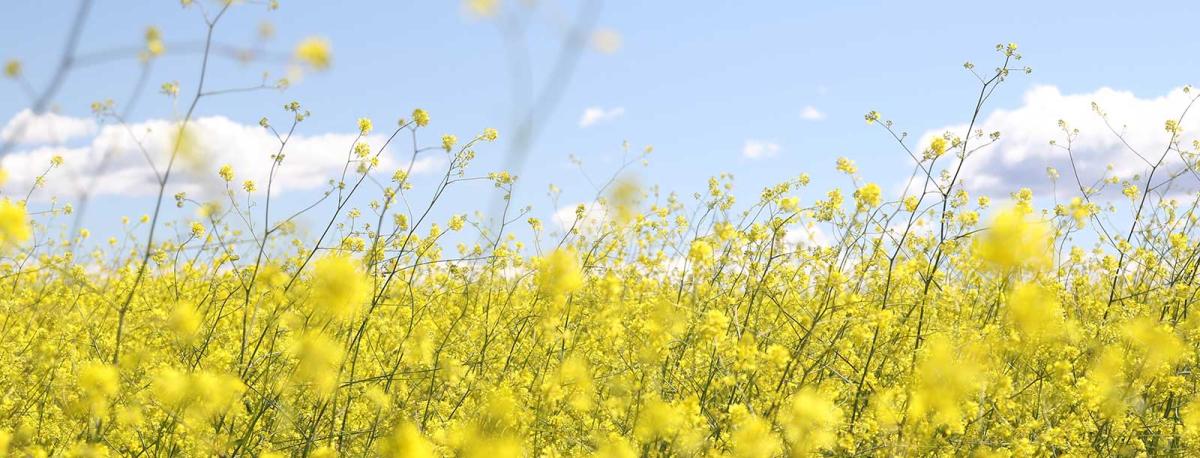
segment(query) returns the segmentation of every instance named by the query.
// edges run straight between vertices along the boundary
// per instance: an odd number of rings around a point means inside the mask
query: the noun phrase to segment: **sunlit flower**
[[[428,113],[424,110],[419,108],[414,110],[412,114],[414,123],[418,126],[421,127],[427,126],[430,120]]]
[[[857,168],[854,162],[848,158],[842,157],[838,157],[836,164],[836,169],[848,175],[852,175],[857,173]]]
[[[980,258],[990,262],[1003,269],[1022,267],[1037,268],[1046,266],[1052,259],[1049,247],[1050,235],[1044,223],[1029,218],[1019,206],[1000,211],[994,218],[988,230],[976,239],[975,252]]]
[[[0,202],[0,246],[20,243],[29,239],[32,235],[32,231],[27,213],[23,205],[17,204],[5,199]]]
[[[294,51],[294,55],[297,60],[307,65],[316,70],[324,70],[329,68],[331,63],[331,50],[330,43],[325,38],[311,37],[303,40],[297,45]]]
[[[312,283],[312,302],[318,313],[337,320],[345,320],[355,315],[370,296],[370,286],[358,264],[348,256],[335,254],[324,257],[316,261],[313,266]]]

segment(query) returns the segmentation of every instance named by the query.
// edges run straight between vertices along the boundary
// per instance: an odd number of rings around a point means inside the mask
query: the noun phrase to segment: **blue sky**
[[[605,2],[596,24],[620,33],[622,45],[614,54],[586,51],[532,151],[516,199],[545,217],[555,207],[545,196],[548,182],[563,188],[562,204],[588,200],[592,192],[566,158],[574,153],[596,177],[611,172],[624,139],[636,147],[655,145],[650,167],[639,170],[642,181],[686,194],[703,190],[708,176],[734,172],[740,196],[752,200],[762,187],[809,171],[817,189],[850,184],[832,171],[835,158],[844,155],[857,161],[865,179],[896,189],[911,168],[910,160],[880,128],[863,123],[863,113],[875,109],[916,137],[967,121],[979,85],[961,66],[968,59],[986,72],[998,62],[994,44],[1016,41],[1034,74],[1013,76],[990,103],[991,109],[1019,110],[1031,102],[1023,97],[1037,86],[1051,86],[1084,102],[1105,87],[1127,92],[1103,97],[1160,127],[1178,102],[1149,103],[1190,82],[1200,65],[1184,53],[1196,42],[1188,2],[1161,2],[1152,7],[1128,2],[1007,2],[1000,4],[949,2]],[[489,126],[511,134],[513,104],[506,51],[497,28],[488,20],[468,17],[458,2],[285,2],[273,13],[260,5],[237,5],[217,27],[218,43],[250,44],[261,21],[270,21],[278,32],[265,48],[285,54],[302,38],[318,34],[333,42],[334,63],[330,71],[307,75],[285,92],[271,91],[203,99],[197,113],[254,125],[261,116],[284,119],[280,106],[296,99],[314,113],[300,128],[305,135],[352,132],[357,117],[371,117],[381,131],[418,106],[431,112],[434,122],[422,141],[433,146],[442,132],[467,137]],[[161,27],[167,43],[200,41],[205,27],[197,11],[171,2],[100,1],[86,24],[80,53],[139,45],[146,25]],[[0,59],[21,58],[28,79],[40,89],[58,57],[75,2],[8,3],[0,23]],[[75,70],[54,101],[61,114],[86,118],[90,102],[107,98],[126,100],[139,70],[136,58]],[[172,119],[172,106],[156,89],[162,82],[179,80],[185,94],[194,88],[198,55],[176,55],[171,48],[154,65],[148,90],[129,121]],[[531,20],[528,48],[535,84],[543,81],[561,43],[549,10],[572,16],[578,4],[546,1]],[[237,63],[219,59],[213,66],[209,88],[240,87],[257,83],[264,69],[279,76],[288,66],[281,62]],[[106,229],[125,208],[148,208],[146,196],[112,195],[100,198],[89,226]],[[30,104],[16,84],[0,81],[0,122],[5,122]],[[479,147],[478,173],[501,168],[505,147],[500,143]],[[479,191],[486,186],[454,193],[446,208],[487,209]],[[581,128],[579,119],[588,108],[621,109],[621,116]],[[776,145],[776,154],[752,160],[742,153],[749,140]],[[1096,141],[1096,158],[1111,160],[1110,141]],[[1059,107],[1053,104],[1031,109],[1053,120]],[[283,197],[299,205],[312,195],[298,190]],[[1045,145],[1044,131],[1026,135],[1029,145]],[[1052,163],[1049,153],[1035,151],[1021,157]],[[999,177],[1006,180],[1036,179],[1024,173]],[[805,119],[809,107],[820,112],[819,119]]]

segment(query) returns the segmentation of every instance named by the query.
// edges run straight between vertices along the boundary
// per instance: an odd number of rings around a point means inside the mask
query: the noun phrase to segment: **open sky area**
[[[1016,42],[1023,57],[1014,68],[1032,67],[1032,73],[1013,72],[980,113],[980,127],[1003,132],[1000,140],[968,161],[972,192],[1002,197],[1024,185],[1046,196],[1053,188],[1044,169],[1065,167],[1065,152],[1047,142],[1064,138],[1055,121],[1063,118],[1082,131],[1074,153],[1084,181],[1099,179],[1107,165],[1130,177],[1142,166],[1089,106],[1096,100],[1110,116],[1110,124],[1140,151],[1160,150],[1168,139],[1162,123],[1183,113],[1189,98],[1180,91],[1200,69],[1200,63],[1184,55],[1195,40],[1185,2],[1163,2],[1152,7],[1128,2],[1008,2],[1000,4],[949,2],[536,2],[499,2],[491,15],[480,16],[458,2],[282,2],[275,11],[260,3],[236,3],[213,29],[218,47],[257,51],[254,60],[243,63],[228,53],[215,53],[205,84],[209,90],[246,88],[289,75],[291,87],[209,96],[197,103],[195,116],[206,129],[204,173],[179,177],[177,185],[199,195],[219,184],[217,166],[232,163],[238,179],[264,180],[272,143],[257,123],[264,116],[286,129],[285,103],[298,100],[312,115],[300,125],[276,195],[283,206],[306,206],[339,171],[363,116],[375,121],[375,145],[418,106],[430,112],[432,123],[418,136],[421,145],[438,146],[443,133],[469,139],[490,126],[500,130],[501,141],[479,146],[473,175],[509,168],[521,177],[513,201],[543,217],[595,198],[596,187],[618,169],[625,140],[633,154],[653,144],[649,165],[629,169],[641,182],[686,195],[704,190],[707,177],[732,172],[738,196],[752,201],[764,186],[812,172],[811,201],[833,186],[854,187],[847,176],[830,173],[838,156],[855,160],[863,178],[898,196],[913,169],[912,159],[884,129],[864,122],[864,113],[878,109],[918,155],[935,134],[964,134],[981,84],[962,64],[970,60],[985,78],[1003,59],[995,44]],[[64,118],[41,138],[33,128],[1,160],[12,190],[26,191],[52,155],[62,155],[67,165],[51,173],[32,199],[71,201],[86,182],[95,198],[85,224],[101,232],[115,229],[126,208],[146,209],[158,188],[143,156],[113,137],[179,120],[195,91],[206,27],[203,13],[218,11],[220,3],[99,2],[88,12],[77,53],[85,63],[69,72],[47,108]],[[76,8],[75,2],[16,2],[0,20],[0,59],[20,59],[26,88],[11,79],[0,84],[0,119],[9,129],[49,82],[58,64]],[[332,65],[322,72],[299,67],[292,58],[297,42],[319,36],[331,43]],[[508,158],[529,100],[537,100],[534,139],[518,168]],[[491,186],[481,181],[446,196],[449,208],[487,210]],[[137,56],[149,26],[160,29],[165,51],[145,66]],[[433,179],[444,165],[435,150],[419,156],[414,184]],[[111,98],[126,123],[92,117],[90,104]],[[412,148],[393,146],[385,166],[406,165]],[[116,147],[112,166],[94,167],[98,153]],[[181,96],[174,100],[158,90],[166,82],[178,82]],[[547,197],[549,184],[561,187],[561,197]],[[274,31],[268,40],[258,38],[265,23]],[[145,86],[137,93],[137,82],[145,69]],[[572,37],[580,38],[576,57]]]

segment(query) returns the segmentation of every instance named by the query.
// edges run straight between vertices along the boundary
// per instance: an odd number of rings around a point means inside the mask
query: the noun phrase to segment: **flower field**
[[[1170,187],[1197,172],[1196,152],[1176,120],[1164,121],[1165,152],[1154,152],[1143,174],[1082,182],[1069,170],[1050,174],[1074,196],[1064,200],[1020,188],[1001,196],[970,195],[961,165],[1004,134],[968,129],[916,145],[878,112],[865,115],[872,132],[894,138],[912,156],[915,174],[903,193],[891,193],[845,158],[820,164],[820,172],[844,180],[841,188],[815,189],[807,174],[779,184],[735,182],[730,175],[714,177],[695,194],[673,194],[618,175],[603,186],[595,207],[581,205],[561,230],[528,215],[512,197],[518,175],[473,168],[508,132],[440,134],[437,113],[406,109],[400,123],[347,120],[363,138],[376,131],[419,154],[444,156],[445,166],[430,184],[414,184],[412,167],[382,168],[378,149],[359,141],[344,146],[345,163],[322,195],[314,232],[300,235],[293,216],[270,208],[272,182],[246,180],[228,164],[203,172],[224,186],[212,200],[167,192],[172,165],[163,169],[156,207],[132,210],[122,236],[100,241],[71,224],[75,201],[30,201],[27,189],[0,187],[0,451],[15,456],[467,456],[1188,456],[1200,453],[1199,314],[1189,313],[1200,292],[1197,195]],[[298,102],[260,123],[278,139],[269,177],[289,166],[288,139],[309,114]],[[1025,72],[1015,45],[997,46],[997,69],[980,71],[976,115],[996,88]],[[439,195],[479,181],[503,202],[496,213],[465,207],[442,219]],[[172,128],[172,162],[203,142],[183,116]],[[301,43],[292,58],[318,70],[330,64],[328,45],[316,39]],[[173,205],[196,213],[186,221],[165,221],[162,210]],[[55,171],[67,159],[55,157],[38,183],[69,179]],[[762,190],[757,202],[734,199],[734,186]],[[196,103],[177,86],[163,85],[166,97]],[[628,165],[651,157],[648,150],[629,153]],[[99,103],[94,113],[111,119],[116,109]]]

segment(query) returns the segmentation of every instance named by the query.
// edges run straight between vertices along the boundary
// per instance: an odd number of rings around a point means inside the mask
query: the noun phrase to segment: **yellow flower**
[[[615,433],[611,433],[602,440],[592,458],[636,458],[639,456],[637,450],[626,439]]]
[[[421,433],[417,426],[409,422],[403,422],[393,429],[392,433],[383,439],[379,446],[380,456],[392,458],[432,458],[438,456],[435,452],[433,446]]]
[[[443,149],[449,152],[453,149],[454,145],[458,142],[456,136],[447,134],[442,136],[442,145]]]
[[[943,335],[936,335],[929,338],[922,350],[921,357],[914,374],[916,378],[915,387],[909,409],[911,414],[919,416],[929,416],[934,425],[947,426],[952,431],[961,431],[963,418],[968,412],[967,402],[983,388],[986,382],[985,374],[972,349],[962,348]]]
[[[203,317],[190,305],[178,304],[174,309],[168,319],[168,326],[181,340],[188,341],[195,337],[201,326]]]
[[[171,413],[207,421],[217,415],[228,412],[246,391],[246,387],[236,376],[205,371],[188,372],[168,367],[160,370],[154,375],[150,388],[156,402]]]
[[[625,177],[615,181],[612,186],[608,194],[608,202],[615,212],[615,220],[622,224],[628,223],[636,217],[638,212],[638,207],[642,194],[641,188],[637,180],[631,177]]]
[[[481,136],[484,140],[489,142],[497,140],[499,134],[497,130],[493,128],[486,128]]]
[[[179,90],[179,86],[178,82],[166,82],[161,85],[160,92],[164,94],[169,96],[174,97],[178,96]]]
[[[1075,222],[1078,229],[1082,229],[1086,224],[1087,219],[1095,213],[1096,207],[1094,204],[1086,203],[1080,197],[1076,197],[1071,200],[1068,208],[1070,212],[1070,215]]]
[[[929,158],[936,158],[940,157],[946,153],[947,147],[947,142],[944,137],[938,137],[934,138],[931,143],[929,149]]]
[[[1109,418],[1116,418],[1123,414],[1127,408],[1129,394],[1126,388],[1125,358],[1122,351],[1114,346],[1109,346],[1101,350],[1091,365],[1084,380],[1083,386],[1084,390],[1083,395],[1090,405]]]
[[[106,398],[116,394],[119,388],[119,382],[116,368],[107,364],[98,362],[92,362],[80,369],[78,373],[78,381],[79,387],[84,394],[90,396],[102,397]]]
[[[1024,339],[1036,344],[1062,337],[1066,332],[1064,314],[1059,301],[1053,291],[1036,284],[1022,283],[1014,287],[1008,298],[1009,320],[1020,333]]]
[[[453,215],[447,225],[450,229],[454,231],[459,231],[464,227],[465,217],[462,215]]]
[[[879,206],[881,202],[881,190],[879,186],[874,183],[868,183],[855,191],[854,195],[858,209],[863,210],[870,209]]]
[[[311,284],[311,298],[313,306],[319,315],[339,321],[344,321],[355,316],[371,295],[371,286],[357,262],[347,255],[334,254],[321,258],[314,263]]]
[[[21,61],[15,59],[7,60],[4,66],[4,74],[7,78],[14,79],[22,75],[22,65]]]
[[[1060,174],[1056,168],[1052,167],[1047,167],[1046,169],[1047,177],[1051,179],[1052,180],[1056,180],[1060,178]]]
[[[782,412],[779,420],[782,426],[785,438],[792,449],[792,456],[808,456],[834,447],[836,443],[837,433],[843,421],[843,414],[829,394],[810,387],[799,389],[792,397],[786,410]]]
[[[1184,432],[1190,435],[1195,436],[1200,435],[1200,401],[1193,399],[1181,410],[1182,422],[1184,428]]]
[[[713,246],[706,241],[702,240],[694,240],[690,246],[688,257],[695,265],[700,266],[710,265],[713,261]]]
[[[500,7],[500,0],[463,0],[464,7],[469,14],[479,17],[491,17],[496,15]]]
[[[1182,130],[1182,129],[1177,120],[1172,119],[1165,121],[1165,130],[1170,133],[1178,135]]]
[[[426,126],[430,122],[430,118],[428,114],[425,110],[418,108],[413,111],[412,116],[414,121],[418,127],[422,127]]]
[[[200,238],[204,236],[206,232],[206,228],[204,224],[198,221],[192,221],[190,228],[191,233],[194,238]]]
[[[151,26],[146,29],[145,35],[146,53],[146,57],[155,57],[162,54],[165,50],[165,46],[162,40],[161,32],[157,27]]]
[[[324,70],[330,67],[331,57],[330,45],[327,39],[316,37],[311,37],[303,40],[297,45],[294,51],[295,58],[301,62],[317,70]]]
[[[86,364],[77,371],[77,383],[81,396],[81,401],[85,403],[85,408],[93,415],[101,415],[103,411],[107,410],[109,401],[119,391],[120,385],[117,369],[111,365],[95,361]]]
[[[651,397],[643,405],[638,415],[633,432],[635,437],[644,444],[660,438],[670,438],[676,435],[683,423],[682,413],[673,405],[664,401],[657,397]]]
[[[1013,207],[1001,211],[995,216],[990,227],[980,237],[975,240],[974,251],[979,257],[1002,269],[1023,268],[1045,268],[1052,260],[1050,246],[1051,239],[1049,231],[1044,222],[1028,219],[1025,211],[1019,207]]]
[[[540,287],[547,295],[554,297],[570,294],[583,286],[583,276],[574,252],[569,250],[558,249],[543,258],[539,266],[537,280]]]
[[[753,414],[749,414],[738,422],[730,436],[730,440],[732,444],[732,456],[748,458],[771,457],[780,455],[783,448],[778,435],[773,431],[769,422]]]
[[[1126,324],[1123,328],[1124,333],[1134,349],[1138,350],[1143,359],[1142,370],[1150,374],[1156,374],[1170,371],[1173,366],[1188,357],[1191,352],[1188,345],[1174,333],[1171,328],[1146,317],[1142,317]]]
[[[355,155],[361,159],[369,156],[371,152],[370,147],[367,143],[363,142],[355,143],[354,150]]]
[[[781,210],[785,212],[794,212],[798,209],[799,205],[799,198],[795,197],[788,197],[780,199],[779,204]]]
[[[228,164],[224,164],[226,165],[221,166],[218,173],[221,178],[226,182],[231,182],[234,178],[234,172],[232,166]]]
[[[111,456],[109,448],[102,444],[80,442],[71,446],[66,452],[64,456],[71,458],[105,458]],[[43,452],[32,456],[46,456]]]
[[[620,50],[623,40],[621,34],[615,30],[607,28],[602,28],[594,31],[591,38],[591,44],[594,49],[605,54],[613,54]]]
[[[291,353],[297,360],[293,377],[298,382],[308,384],[316,394],[323,397],[333,393],[338,384],[338,371],[343,359],[343,352],[341,346],[334,340],[322,333],[315,331],[303,333],[291,346]]]
[[[194,405],[191,414],[204,418],[210,418],[216,415],[228,412],[235,407],[246,390],[245,385],[235,375],[206,371],[200,371],[192,374],[190,381],[190,390],[192,395],[197,401]]]
[[[718,238],[723,241],[728,241],[734,238],[737,234],[737,230],[730,222],[719,222],[714,227],[714,231]]]
[[[0,202],[0,246],[22,243],[31,237],[32,231],[24,205],[15,204],[6,199]]]
[[[1131,199],[1135,199],[1139,194],[1139,190],[1137,185],[1131,184],[1126,184],[1122,190],[1122,194],[1126,196],[1127,198]]]
[[[836,162],[836,169],[848,175],[852,175],[857,173],[857,168],[854,162],[847,158],[843,157],[839,157]]]
[[[363,117],[358,119],[357,123],[361,135],[366,135],[370,133],[373,127],[372,121],[368,118]]]

